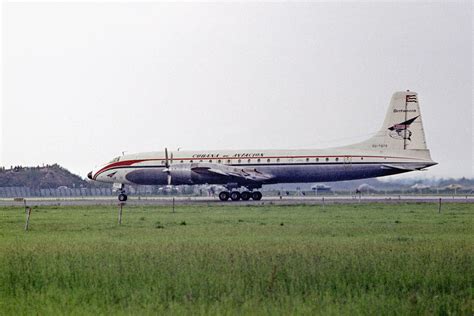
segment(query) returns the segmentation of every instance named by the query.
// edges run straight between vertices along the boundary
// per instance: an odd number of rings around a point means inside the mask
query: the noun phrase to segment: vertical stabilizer
[[[416,92],[406,91],[402,92],[395,92],[392,97],[385,120],[382,127],[376,135],[364,142],[354,145],[355,148],[368,149],[384,151],[396,151],[413,150],[426,151],[427,147],[420,109],[418,101],[418,96]]]

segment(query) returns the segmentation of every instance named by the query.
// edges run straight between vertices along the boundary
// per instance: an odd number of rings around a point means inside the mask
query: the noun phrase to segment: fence
[[[0,198],[17,198],[40,197],[83,197],[106,196],[116,196],[118,193],[112,191],[112,188],[68,188],[46,189],[35,189],[27,187],[0,187]],[[134,195],[146,195],[167,194],[168,192],[160,191],[159,187],[153,186],[132,186],[130,185],[125,188],[127,192]]]
[[[7,198],[24,197],[22,198],[31,197],[74,197],[97,196],[109,196],[114,195],[111,188],[78,188],[44,189],[34,189],[26,187],[0,187],[0,197]]]

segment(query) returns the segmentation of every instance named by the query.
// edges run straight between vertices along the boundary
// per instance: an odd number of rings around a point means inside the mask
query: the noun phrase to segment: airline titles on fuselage
[[[215,154],[208,153],[206,154],[194,154],[193,153],[192,158],[219,158],[232,158],[230,157],[237,158],[251,158],[264,157],[264,153],[237,153],[232,155],[216,153],[218,154]]]

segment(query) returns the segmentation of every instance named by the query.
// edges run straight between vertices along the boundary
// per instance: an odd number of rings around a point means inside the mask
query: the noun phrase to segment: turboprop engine
[[[164,172],[168,174],[168,184],[171,185],[188,185],[193,184],[192,177],[191,178],[192,172],[189,164],[184,165],[175,166],[171,165],[163,171]]]

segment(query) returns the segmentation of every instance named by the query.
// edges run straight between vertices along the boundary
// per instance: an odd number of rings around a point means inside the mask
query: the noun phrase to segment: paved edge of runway
[[[254,206],[265,205],[316,205],[374,203],[386,203],[390,204],[405,203],[439,203],[440,197],[443,203],[474,203],[474,196],[386,196],[369,196],[360,198],[348,196],[330,197],[281,197],[265,197],[260,201],[230,201],[224,202],[212,197],[175,197],[174,202],[176,206],[182,205],[223,206],[243,206],[250,205]],[[79,199],[75,198],[49,199],[27,199],[23,200],[5,199],[0,199],[0,207],[25,207],[25,201],[27,206],[98,206],[103,205],[105,206],[120,205],[116,198],[111,197],[109,198],[87,198]],[[136,198],[132,197],[124,204],[131,206],[164,206],[173,204],[173,197],[158,197]]]

